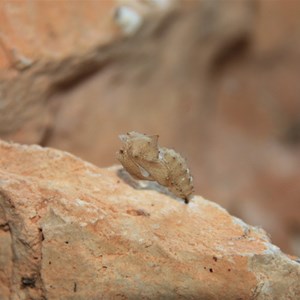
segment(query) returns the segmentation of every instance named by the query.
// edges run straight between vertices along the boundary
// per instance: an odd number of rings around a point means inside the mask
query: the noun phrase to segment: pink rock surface
[[[218,205],[196,195],[188,205],[163,193],[159,187],[130,180],[118,167],[101,169],[65,152],[38,146],[26,146],[1,142],[0,150],[0,299],[228,299],[297,299],[300,294],[300,264],[288,257],[272,244],[263,230],[249,226],[239,219],[233,217]]]

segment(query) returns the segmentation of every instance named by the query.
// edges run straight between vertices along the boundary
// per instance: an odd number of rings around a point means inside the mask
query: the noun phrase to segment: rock
[[[54,118],[60,104],[49,100],[51,95],[58,94],[63,90],[76,86],[82,79],[86,79],[93,75],[107,65],[112,53],[110,46],[118,43],[127,36],[119,26],[116,11],[122,8],[121,3],[131,2],[132,12],[136,14],[141,27],[147,15],[168,11],[173,5],[173,1],[157,1],[155,6],[143,1],[127,1],[114,0],[96,1],[92,0],[69,2],[58,2],[29,0],[25,4],[18,1],[1,1],[0,6],[0,95],[1,99],[0,112],[0,137],[6,139],[26,143],[42,143],[48,136],[55,122]],[[137,8],[143,6],[142,10]]]
[[[300,264],[287,256],[271,243],[263,230],[248,225],[231,215],[220,206],[196,195],[188,205],[166,194],[156,186],[134,182],[117,167],[101,169],[70,154],[54,149],[0,142],[0,299],[228,299],[296,299],[300,292]]]
[[[300,255],[300,216],[299,212],[300,144],[300,106],[298,81],[300,44],[297,38],[300,34],[299,1],[217,1],[159,0],[151,1],[122,0],[88,1],[69,4],[47,1],[27,1],[21,4],[17,1],[2,1],[0,5],[0,138],[25,143],[36,143],[69,151],[100,166],[110,165],[114,160],[118,134],[123,131],[136,130],[150,134],[160,134],[162,143],[177,150],[187,158],[195,178],[196,191],[216,201],[251,224],[261,225],[272,234],[273,242],[287,251]],[[137,25],[132,36],[124,37],[116,25],[125,24]],[[161,4],[174,5],[174,9],[157,13]],[[124,6],[131,9],[132,20],[128,19],[128,9],[122,10]]]
[[[112,45],[108,50],[108,63],[100,71],[70,88],[61,90],[49,97],[49,103],[60,103],[48,130],[41,140],[43,145],[69,151],[99,166],[107,166],[115,162],[114,154],[118,146],[117,134],[133,130],[149,134],[159,134],[162,143],[177,150],[187,158],[195,178],[195,189],[209,199],[216,199],[219,203],[251,224],[260,225],[272,233],[273,242],[287,251],[300,255],[300,246],[294,246],[300,235],[300,215],[298,207],[300,189],[299,128],[300,104],[298,86],[299,69],[298,58],[300,51],[297,38],[291,38],[300,34],[299,1],[290,1],[287,5],[278,1],[191,1],[195,4],[183,9],[169,12],[163,17],[153,15],[137,34]],[[249,205],[253,213],[249,213]]]
[[[24,4],[17,1],[2,1],[0,5],[0,25],[1,29],[0,38],[0,81],[1,85],[0,130],[0,136],[29,143],[36,143],[40,141],[51,124],[54,106],[46,101],[49,96],[56,89],[63,78],[64,82],[77,78],[84,74],[88,74],[96,69],[102,59],[95,54],[95,48],[101,45],[107,45],[121,36],[112,24],[111,15],[115,5],[114,0],[102,1],[77,1],[73,3],[69,2],[34,1],[30,0]],[[90,65],[91,58],[94,62],[94,68]],[[99,57],[92,59],[91,56]]]

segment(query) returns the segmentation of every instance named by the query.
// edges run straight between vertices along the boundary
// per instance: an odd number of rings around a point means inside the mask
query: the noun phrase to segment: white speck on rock
[[[263,252],[264,254],[277,255],[281,254],[281,252],[280,248],[268,242],[263,243],[266,245],[267,249]]]
[[[122,5],[116,9],[114,17],[115,21],[120,27],[123,31],[124,33],[129,35],[135,33],[141,25],[143,21],[143,19],[141,15],[134,9],[128,6]],[[120,138],[124,138],[124,134],[123,136],[120,136]]]
[[[85,173],[85,174],[90,176],[93,177],[102,177],[102,174],[98,173],[91,172],[90,170],[86,170]]]
[[[75,202],[77,205],[82,207],[88,205],[88,203],[87,202],[82,200],[78,198],[74,200],[76,201]]]
[[[160,225],[158,224],[153,224],[152,227],[154,229],[159,229],[160,227]]]

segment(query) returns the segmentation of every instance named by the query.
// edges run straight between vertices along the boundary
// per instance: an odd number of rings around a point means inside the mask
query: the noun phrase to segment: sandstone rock
[[[299,195],[300,191],[299,120],[300,109],[298,80],[299,76],[299,1],[205,1],[191,1],[189,6],[167,12],[163,15],[151,15],[135,35],[120,39],[119,32],[111,22],[114,1],[85,1],[84,7],[80,3],[54,5],[29,1],[19,6],[8,0],[9,5],[0,5],[0,23],[4,45],[20,50],[12,56],[20,59],[9,63],[1,45],[2,64],[0,94],[0,134],[2,138],[27,143],[36,143],[69,151],[100,166],[113,164],[117,142],[116,136],[121,132],[135,130],[151,134],[160,134],[163,144],[173,147],[186,156],[194,174],[196,190],[208,198],[216,201],[252,224],[262,225],[272,234],[273,242],[289,252],[300,254],[300,224]],[[148,1],[122,0],[122,5],[131,5],[144,15],[149,9]],[[31,20],[29,6],[38,12],[41,18]],[[37,37],[33,43],[28,38]]]
[[[69,2],[36,1],[32,0],[24,2],[3,0],[0,4],[0,94],[1,101],[0,112],[0,137],[26,143],[41,143],[47,137],[48,131],[52,128],[57,107],[57,103],[49,100],[49,96],[69,87],[99,71],[108,63],[110,56],[110,45],[123,39],[126,35],[117,24],[116,11],[120,6],[120,1],[116,0],[96,1],[92,0]],[[136,9],[136,13],[140,19],[140,27],[148,14],[167,10],[168,7],[172,7],[172,0],[170,0],[165,8],[161,6],[158,0],[155,6],[143,1],[134,1],[133,9],[141,2],[140,6],[145,6],[142,12]],[[129,0],[124,2],[133,2]]]
[[[300,1],[292,1],[284,5],[279,1],[269,4],[264,1],[193,1],[198,5],[170,12],[163,17],[154,16],[136,35],[112,45],[107,53],[109,63],[98,73],[77,85],[56,93],[49,99],[49,103],[59,103],[47,133],[42,135],[42,144],[71,152],[100,166],[110,165],[114,160],[114,153],[117,148],[118,141],[115,137],[121,132],[135,130],[150,134],[159,134],[163,144],[173,147],[186,156],[194,174],[196,191],[216,201],[252,224],[261,225],[272,233],[273,241],[287,251],[300,255],[300,247],[295,247],[293,241],[299,239],[300,216],[299,201],[300,155],[297,147],[297,123],[300,113],[298,85],[298,44],[290,41],[289,29],[296,36],[300,34],[297,14]]]
[[[67,1],[62,2],[44,1],[31,1],[24,2],[3,0],[0,4],[0,95],[1,99],[0,116],[0,134],[4,137],[30,143],[39,142],[52,122],[53,107],[46,101],[49,95],[62,78],[65,82],[91,72],[99,66],[101,58],[93,59],[95,67],[91,67],[91,56],[97,56],[94,49],[102,45],[106,45],[120,36],[111,19],[113,9],[116,2],[112,0],[104,1],[77,1],[73,2]]]
[[[101,2],[102,3],[89,0],[85,1],[55,3],[48,1],[36,1],[30,0],[26,2],[2,0],[0,4],[0,12],[1,16],[0,21],[1,32],[0,39],[0,75],[5,76],[2,71],[15,69],[18,70],[24,70],[26,66],[26,62],[24,60],[24,68],[19,68],[17,62],[22,63],[22,58],[27,61],[27,68],[31,67],[30,60],[32,63],[49,59],[57,60],[71,56],[76,51],[83,51],[102,42],[104,44],[113,39],[115,33],[110,24],[110,11],[116,3],[114,0],[109,0]]]
[[[196,195],[188,206],[151,185],[136,183],[134,187],[119,167],[100,169],[65,152],[37,146],[27,146],[0,142],[0,299],[279,299],[298,299],[300,291],[300,264],[288,257],[272,244],[263,230],[250,226],[230,215],[223,208]]]

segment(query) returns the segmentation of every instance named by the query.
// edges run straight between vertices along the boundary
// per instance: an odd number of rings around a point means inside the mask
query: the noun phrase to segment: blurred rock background
[[[300,255],[300,7],[300,1],[228,0],[160,0],[46,1],[30,0],[25,2],[1,0],[0,5],[0,138],[28,144],[35,143],[68,151],[102,167],[116,163],[115,153],[119,146],[118,134],[132,130],[160,135],[161,145],[175,148],[187,158],[195,179],[196,193],[215,201],[250,224],[261,226],[270,233],[273,242],[289,253]]]

